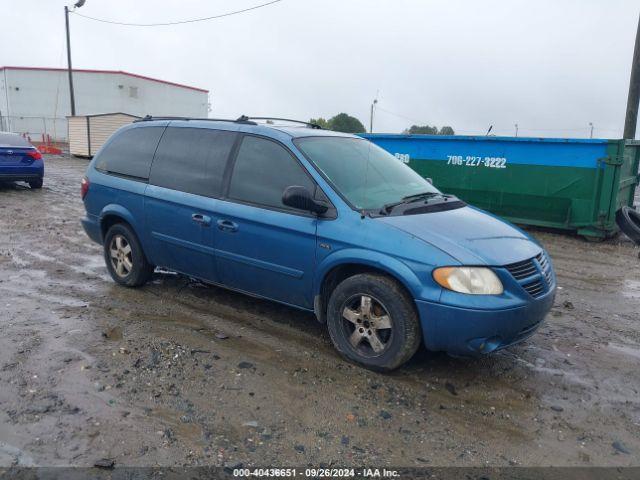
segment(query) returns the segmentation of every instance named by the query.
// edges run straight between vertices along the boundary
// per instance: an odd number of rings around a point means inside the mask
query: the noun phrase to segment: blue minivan
[[[394,156],[358,136],[323,130],[314,125],[274,119],[252,119],[244,116],[234,120],[147,118],[122,128],[107,141],[89,165],[81,189],[87,215],[81,221],[89,237],[103,246],[107,269],[116,282],[127,287],[142,286],[159,266],[217,285],[313,312],[320,322],[326,323],[334,346],[345,358],[375,370],[392,370],[413,356],[422,341],[428,349],[463,356],[486,354],[525,340],[539,327],[554,302],[556,281],[550,258],[537,242],[514,226],[440,191]]]

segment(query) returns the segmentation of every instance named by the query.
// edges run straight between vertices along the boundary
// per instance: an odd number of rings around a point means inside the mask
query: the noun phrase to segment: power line
[[[590,130],[590,126],[571,128],[530,128],[524,127],[520,124],[518,124],[518,132],[552,132],[573,131],[577,132]],[[377,105],[376,104],[376,109],[399,118],[413,122],[417,125],[427,125],[428,123],[393,112]],[[621,129],[615,129],[598,127],[593,129],[596,131],[600,131],[619,132]],[[473,130],[463,130],[455,128],[455,131],[461,133],[470,133],[477,134],[477,131]],[[506,130],[495,126],[493,130]]]
[[[402,115],[388,110],[383,108],[376,104],[376,110],[380,110],[386,113],[397,117],[411,122],[415,125],[428,125],[429,123]],[[472,133],[476,134],[478,132],[475,130],[460,130],[456,128],[455,131],[462,133]]]
[[[520,126],[521,130],[532,131],[581,131],[588,130],[591,128],[588,126],[584,127],[570,128],[535,128],[521,127]]]
[[[392,112],[377,105],[376,108],[386,113],[409,121],[414,122],[417,124],[425,124],[422,121],[414,119]]]
[[[244,9],[213,16],[170,22],[145,24],[121,22],[97,18],[81,14],[75,11],[71,11],[69,12],[80,17],[99,22],[123,26],[146,27],[167,26],[185,24],[206,21],[226,17],[251,11],[283,1],[284,0],[273,0],[269,2]]]

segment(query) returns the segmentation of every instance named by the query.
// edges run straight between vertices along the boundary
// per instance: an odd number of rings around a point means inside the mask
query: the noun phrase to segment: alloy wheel
[[[371,357],[381,355],[389,347],[393,329],[392,319],[384,305],[373,296],[366,294],[358,294],[349,298],[344,304],[342,311],[343,329],[352,348],[362,355]]]
[[[127,277],[133,268],[132,248],[126,238],[122,235],[118,234],[111,239],[109,250],[110,258],[115,274],[122,278]]]

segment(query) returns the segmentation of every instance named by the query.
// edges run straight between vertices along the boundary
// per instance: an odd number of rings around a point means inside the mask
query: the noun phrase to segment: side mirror
[[[312,195],[306,187],[300,186],[290,186],[285,189],[282,197],[282,201],[284,205],[301,210],[308,211],[318,214],[323,214],[328,210],[328,206],[322,202],[316,201],[312,196]]]
[[[428,177],[426,177],[426,180],[431,184],[433,184],[433,179]]]

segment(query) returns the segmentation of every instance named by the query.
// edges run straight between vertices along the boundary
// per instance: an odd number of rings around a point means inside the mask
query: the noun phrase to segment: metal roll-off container
[[[435,186],[444,192],[454,194],[468,203],[520,224],[568,230],[593,240],[603,239],[617,233],[616,212],[625,205],[633,206],[635,188],[639,182],[638,167],[640,155],[640,141],[628,140],[542,138],[482,136],[409,135],[401,134],[361,134],[366,138],[394,155],[406,163],[424,177],[432,179]]]

